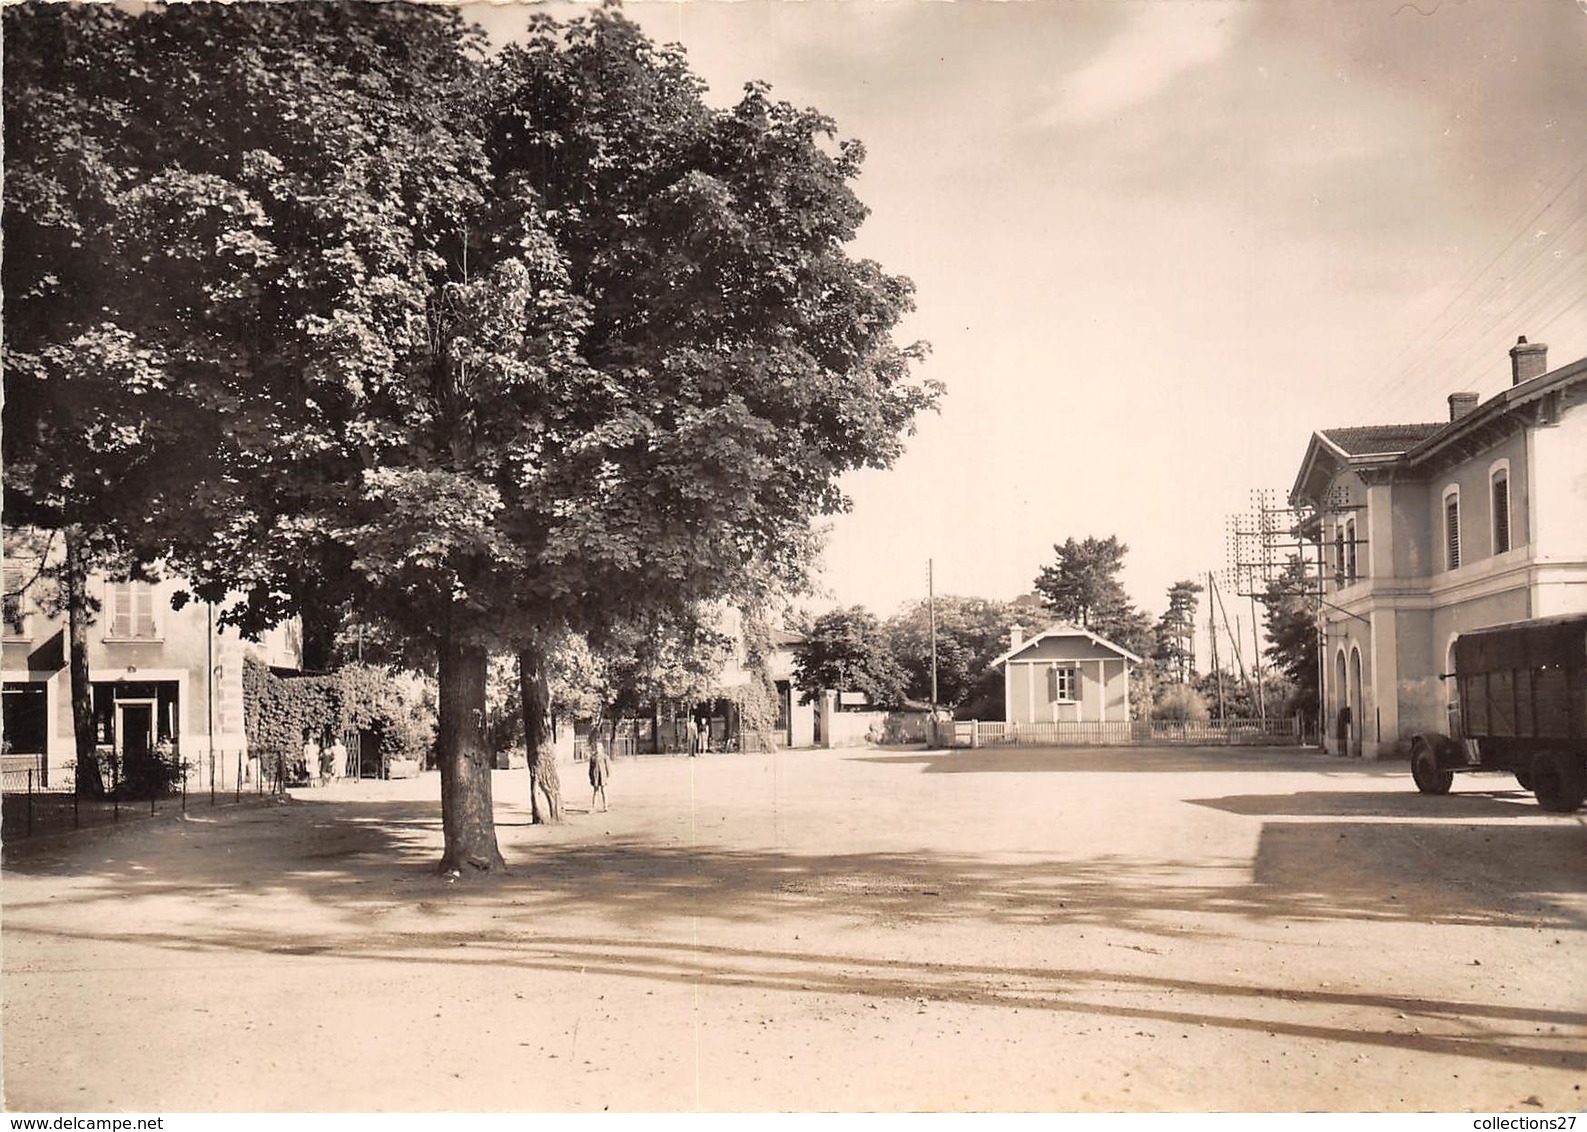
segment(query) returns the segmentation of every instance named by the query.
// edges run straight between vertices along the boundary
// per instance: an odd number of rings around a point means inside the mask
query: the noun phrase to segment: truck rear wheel
[[[1539,806],[1551,812],[1570,813],[1580,808],[1587,796],[1587,769],[1579,757],[1559,751],[1544,751],[1536,756],[1532,769],[1533,786]]]
[[[1517,783],[1523,791],[1529,791],[1533,790],[1533,777],[1530,769],[1517,769],[1514,773]]]
[[[1429,795],[1443,795],[1450,791],[1454,777],[1453,772],[1439,769],[1435,749],[1424,737],[1418,736],[1413,742],[1411,750],[1411,769],[1414,782],[1421,793]]]

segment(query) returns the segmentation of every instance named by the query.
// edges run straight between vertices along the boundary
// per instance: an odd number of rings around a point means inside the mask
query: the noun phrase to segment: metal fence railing
[[[0,765],[0,826],[6,841],[66,830],[116,823],[126,819],[237,803],[260,794],[281,792],[281,783],[269,781],[241,750],[212,750],[184,758],[174,747],[127,759],[113,751],[100,751],[96,758],[102,794],[77,791],[77,761],[50,764],[44,755],[4,755]]]

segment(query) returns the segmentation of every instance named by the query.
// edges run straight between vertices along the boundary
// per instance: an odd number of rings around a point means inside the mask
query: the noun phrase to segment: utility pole
[[[1214,601],[1209,600],[1209,637],[1211,648],[1211,661],[1216,680],[1218,707],[1218,718],[1220,722],[1224,719],[1224,705],[1223,676],[1218,656],[1217,641],[1216,606]],[[1209,570],[1208,575],[1209,598],[1215,595],[1213,575]]]
[[[206,634],[206,662],[207,666],[206,689],[208,737],[207,742],[208,769],[212,779],[214,770],[215,706],[214,624],[213,602],[206,602],[207,611]]]
[[[935,719],[938,694],[937,645],[936,623],[934,597],[934,560],[928,558],[928,604],[930,631],[930,647],[931,689],[930,702],[932,718]]]
[[[1265,725],[1266,720],[1265,703],[1265,691],[1263,681],[1260,638],[1258,630],[1258,618],[1256,598],[1253,590],[1250,596],[1253,635],[1254,665],[1256,674],[1257,702],[1259,713],[1259,717]]]

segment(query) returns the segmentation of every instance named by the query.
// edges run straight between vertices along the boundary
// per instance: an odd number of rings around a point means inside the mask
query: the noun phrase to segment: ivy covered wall
[[[367,666],[349,666],[332,673],[316,675],[280,674],[251,656],[245,660],[243,678],[245,727],[250,751],[272,765],[278,760],[293,760],[303,747],[305,731],[318,738],[327,729],[341,736],[355,732],[373,734],[383,761],[426,758],[427,730],[416,718],[397,680],[383,670]]]

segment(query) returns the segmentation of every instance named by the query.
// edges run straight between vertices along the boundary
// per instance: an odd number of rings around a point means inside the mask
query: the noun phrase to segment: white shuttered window
[[[107,637],[114,639],[157,639],[157,629],[155,618],[153,587],[147,583],[136,581],[111,583],[107,603],[108,620]]]

